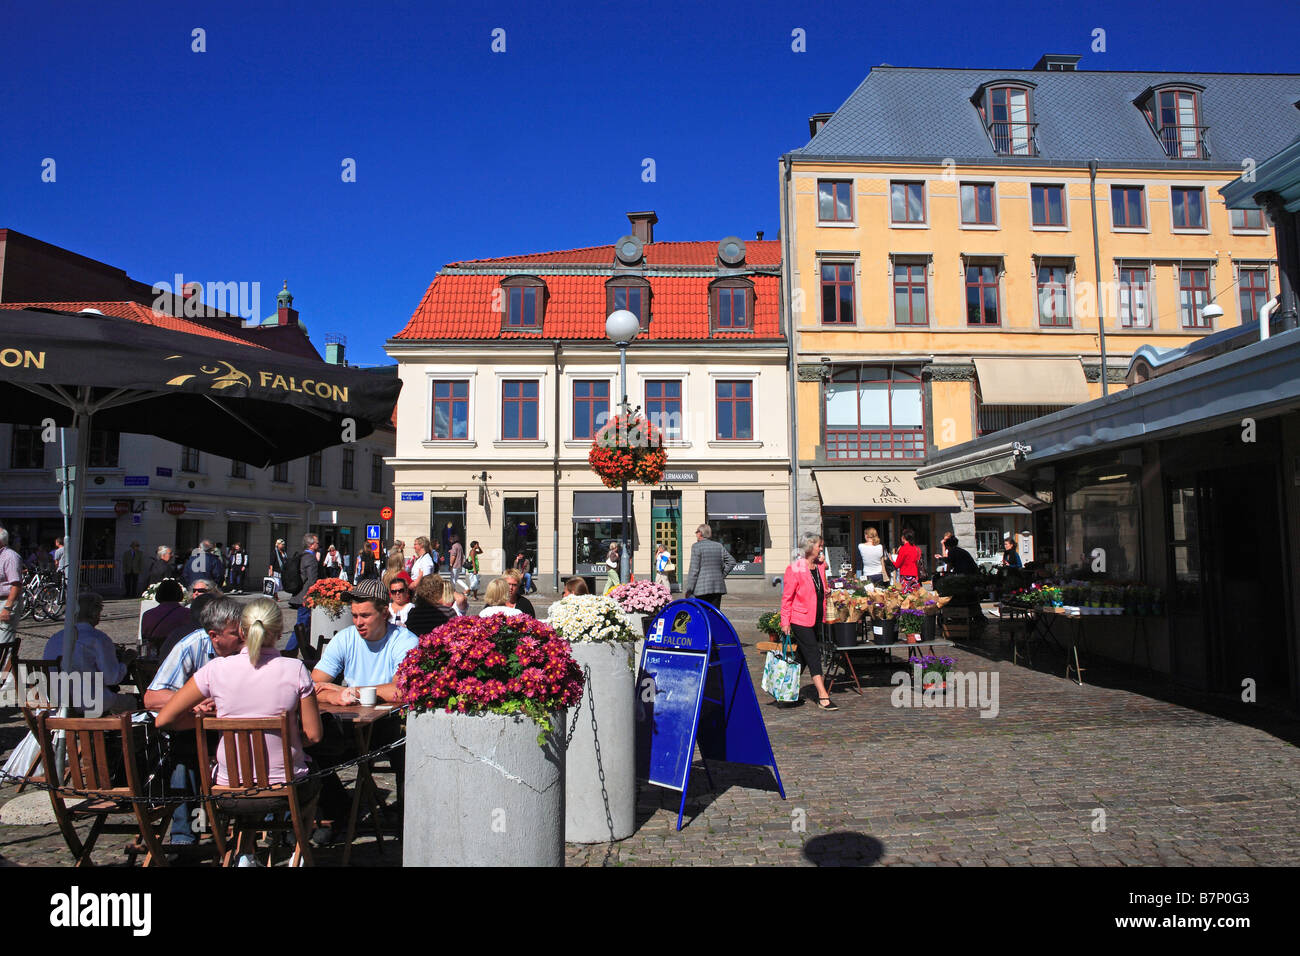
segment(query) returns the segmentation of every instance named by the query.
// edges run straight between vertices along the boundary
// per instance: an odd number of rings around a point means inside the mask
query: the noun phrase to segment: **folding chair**
[[[15,636],[13,640],[4,644],[0,644],[0,676],[0,682],[8,680],[10,671],[13,671],[18,658],[21,641],[21,637]],[[12,677],[16,681],[19,676],[15,672]]]
[[[171,812],[170,807],[146,803],[138,767],[135,733],[129,714],[100,718],[59,718],[43,712],[37,716],[38,736],[45,768],[55,767],[54,735],[61,731],[65,734],[69,782],[49,789],[54,814],[77,867],[92,865],[91,853],[101,832],[138,833],[140,842],[125,847],[132,865],[142,846],[147,851],[144,865],[167,865],[160,838]],[[84,844],[76,832],[76,823],[93,818],[91,829]],[[120,734],[120,754],[109,750],[108,735]],[[110,816],[133,816],[133,822],[109,823]],[[126,786],[115,785],[114,777],[126,779]],[[69,806],[65,801],[73,797],[81,802]]]
[[[314,865],[311,849],[309,823],[314,820],[318,788],[314,783],[304,801],[300,792],[305,787],[301,781],[270,791],[267,733],[280,734],[286,773],[292,773],[294,766],[290,742],[290,713],[278,717],[262,718],[197,718],[196,732],[199,760],[200,789],[222,866],[231,866],[243,852],[246,840],[256,832],[294,833],[295,845],[291,866]],[[229,785],[216,785],[207,737],[209,731],[219,734],[225,757]],[[276,841],[270,841],[266,865],[272,864]],[[233,844],[226,830],[228,822],[235,832]],[[291,816],[287,823],[282,818],[286,808]]]
[[[43,674],[43,682],[36,684],[37,698],[32,701],[26,701],[21,708],[24,719],[34,739],[39,743],[40,737],[37,721],[38,716],[51,708],[48,691],[52,685],[50,676],[58,669],[60,659],[15,659],[15,680],[22,678],[25,685],[17,689],[24,694],[28,691],[25,682],[33,672]],[[36,768],[43,765],[39,748],[34,755],[18,788],[17,793],[21,794],[29,784],[43,784],[48,782],[48,772],[43,769],[40,774],[36,774]],[[68,772],[65,767],[64,782],[68,780]],[[42,686],[47,693],[39,693]]]

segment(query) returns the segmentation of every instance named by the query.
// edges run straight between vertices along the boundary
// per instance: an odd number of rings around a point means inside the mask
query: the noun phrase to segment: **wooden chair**
[[[15,636],[13,640],[5,644],[0,644],[0,676],[0,681],[9,680],[9,672],[14,671],[13,678],[16,682],[19,676],[15,670],[15,665],[18,659],[20,651],[21,637]]]
[[[270,790],[267,733],[280,734],[285,770],[291,773],[294,766],[290,742],[290,720],[297,716],[286,713],[278,717],[262,718],[197,718],[196,734],[199,757],[200,789],[222,866],[231,866],[243,852],[246,840],[258,832],[293,832],[295,843],[291,866],[314,865],[310,840],[310,825],[315,817],[317,787],[303,800],[301,782]],[[208,742],[208,731],[218,734],[224,751],[229,784],[222,786],[214,784],[214,763]],[[271,841],[267,857],[268,867],[273,861],[275,841]],[[235,839],[233,844],[226,829],[228,823],[233,827]],[[244,793],[254,787],[268,792]],[[282,816],[287,808],[290,821],[283,821]]]
[[[22,713],[31,734],[39,743],[40,735],[37,723],[37,716],[52,708],[48,693],[52,683],[52,674],[58,670],[60,659],[15,659],[15,679],[23,678],[23,685],[17,689],[25,696],[30,676],[35,673],[43,674],[43,681],[35,685],[36,696],[34,700],[23,700]],[[37,767],[43,764],[39,749],[34,755],[16,792],[21,794],[29,784],[44,784],[48,782],[48,772],[36,773]],[[69,778],[65,767],[64,782]]]
[[[54,734],[63,731],[66,739],[68,783],[51,788],[49,792],[56,819],[78,867],[92,865],[91,853],[101,832],[138,833],[139,842],[126,846],[131,864],[142,849],[146,851],[145,865],[168,865],[161,844],[161,835],[171,814],[171,807],[146,803],[138,766],[135,733],[129,714],[100,718],[59,718],[42,712],[36,717],[43,762],[46,768],[55,766]],[[110,760],[109,734],[120,735],[120,764]],[[77,834],[76,823],[93,817],[90,833],[84,843]],[[131,823],[109,823],[110,817],[129,815],[134,819]],[[70,797],[81,802],[69,806],[66,801]],[[124,776],[126,781],[124,786],[114,782]],[[89,797],[72,791],[90,792]]]

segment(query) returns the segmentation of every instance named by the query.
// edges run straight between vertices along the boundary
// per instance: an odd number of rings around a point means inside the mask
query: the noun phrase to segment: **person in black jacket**
[[[970,552],[963,548],[959,547],[959,542],[957,536],[950,536],[947,540],[947,568],[949,574],[976,574],[980,573],[978,564]]]
[[[413,605],[406,618],[405,629],[418,636],[429,633],[456,616],[464,615],[468,609],[468,601],[464,592],[456,591],[454,596],[447,594],[446,582],[439,574],[423,576],[415,588]]]
[[[152,558],[145,572],[145,588],[150,587],[168,578],[178,578],[178,573],[173,560],[173,552],[171,546],[159,545],[156,551],[156,556]]]
[[[288,599],[289,606],[297,609],[297,616],[293,634],[289,639],[282,654],[286,656],[298,656],[300,649],[310,651],[310,632],[311,610],[304,602],[306,593],[321,576],[319,564],[319,541],[316,534],[304,534],[302,541],[302,551],[298,558],[302,587]]]

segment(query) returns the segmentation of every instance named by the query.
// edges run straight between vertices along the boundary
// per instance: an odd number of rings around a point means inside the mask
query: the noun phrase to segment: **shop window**
[[[504,514],[502,525],[503,543],[506,567],[513,567],[516,555],[522,552],[530,560],[534,581],[539,572],[537,526],[537,499],[534,495],[527,497],[506,497],[503,502]]]
[[[846,366],[833,368],[826,390],[825,429],[824,447],[827,459],[857,459],[864,460],[919,459],[924,458],[926,447],[920,374],[916,369],[884,366]]]
[[[1139,497],[1140,470],[1119,464],[1085,466],[1066,478],[1063,520],[1063,557],[1065,565],[1076,573],[1092,569],[1097,559],[1098,548],[1104,557],[1104,571],[1097,571],[1102,577],[1115,580],[1140,579]]]
[[[719,542],[732,556],[737,564],[731,575],[762,575],[764,571],[763,557],[766,521],[750,519],[748,520],[714,520],[710,522],[713,533],[713,539]]]

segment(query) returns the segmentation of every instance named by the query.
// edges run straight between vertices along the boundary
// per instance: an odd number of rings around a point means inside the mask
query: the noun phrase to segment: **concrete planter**
[[[352,625],[351,615],[347,609],[341,609],[337,616],[322,608],[313,608],[311,612],[311,617],[310,621],[311,633],[310,639],[312,647],[318,651],[322,651],[326,643],[330,640],[340,631]]]
[[[538,726],[527,717],[484,714],[411,713],[407,721],[403,854],[403,866],[562,866],[564,861],[564,742],[566,711],[560,710],[550,716],[554,727],[542,746],[537,745]]]
[[[634,833],[636,792],[635,767],[635,644],[581,642],[572,645],[573,656],[579,666],[590,671],[574,733],[566,754],[565,786],[566,796],[565,840],[572,843],[602,843],[625,839]],[[596,726],[592,726],[593,700]]]

